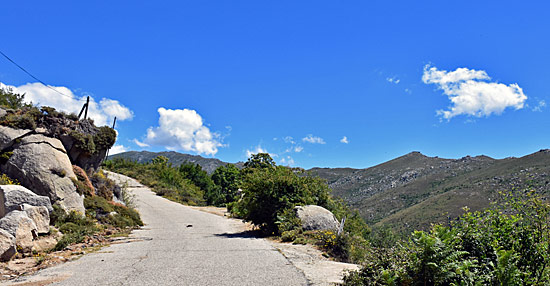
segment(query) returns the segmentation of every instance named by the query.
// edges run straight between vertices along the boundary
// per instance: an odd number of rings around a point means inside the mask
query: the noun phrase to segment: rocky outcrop
[[[6,231],[10,234],[15,237],[17,247],[23,252],[31,252],[33,245],[33,239],[38,236],[37,229],[36,225],[32,219],[27,216],[26,212],[22,211],[13,211],[4,216],[0,221],[0,228]]]
[[[2,229],[0,229],[0,261],[7,261],[11,259],[16,253],[16,241],[15,237],[6,231]]]
[[[76,177],[73,171],[72,165],[65,151],[64,147],[59,140],[39,134],[28,134],[22,137],[18,137],[10,146],[10,155],[8,160],[0,165],[0,170],[9,176],[18,180],[21,184],[39,195],[48,196],[52,202],[59,204],[61,208],[67,211],[76,211],[84,213],[83,197],[76,192],[76,188],[71,179]]]
[[[22,206],[25,204],[33,206],[41,206],[45,208],[49,212],[53,211],[53,209],[49,198],[45,196],[40,196],[34,193],[22,186],[16,185],[0,185],[0,218],[4,217],[8,213],[14,210],[22,210]]]
[[[27,204],[23,204],[22,209],[27,215],[31,219],[32,219],[36,226],[37,234],[45,234],[49,233],[50,218],[48,209],[44,206],[34,206]]]
[[[296,216],[301,220],[303,230],[328,230],[337,231],[339,227],[339,223],[333,213],[326,209],[322,207],[314,205],[308,205],[304,206],[299,206],[295,207]]]

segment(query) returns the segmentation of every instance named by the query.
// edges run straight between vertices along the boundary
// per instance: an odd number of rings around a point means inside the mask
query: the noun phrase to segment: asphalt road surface
[[[77,260],[43,270],[25,279],[28,285],[42,285],[47,281],[58,281],[49,285],[75,285],[79,286],[92,285],[307,285],[308,283],[303,273],[295,267],[267,241],[247,236],[243,233],[243,225],[239,222],[196,210],[157,196],[147,188],[130,179],[129,188],[135,195],[137,207],[145,224],[143,229],[134,231],[131,236],[132,242],[111,245],[95,253],[88,254]]]

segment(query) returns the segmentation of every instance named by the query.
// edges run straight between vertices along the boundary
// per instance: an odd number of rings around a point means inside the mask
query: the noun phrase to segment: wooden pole
[[[112,127],[113,130],[115,128],[116,120],[117,119],[115,115]],[[104,159],[105,160],[108,158],[109,152],[110,149],[108,149],[106,153],[106,155]]]
[[[89,101],[90,97],[88,95],[87,97],[86,107],[85,110],[84,119],[87,119],[88,108],[89,106]]]

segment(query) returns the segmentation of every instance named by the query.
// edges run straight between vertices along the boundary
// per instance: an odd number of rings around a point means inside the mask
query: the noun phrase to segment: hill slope
[[[487,207],[498,198],[498,191],[516,191],[534,187],[539,193],[550,194],[550,151],[542,150],[533,154],[518,158],[509,158],[498,160],[483,156],[461,158],[456,160],[424,156],[416,151],[382,164],[366,169],[325,169],[315,168],[310,170],[311,174],[327,179],[335,195],[341,197],[353,207],[357,209],[361,215],[369,224],[377,226],[388,225],[395,229],[402,231],[426,228],[430,223],[443,221],[457,216],[462,213],[462,208],[466,206],[473,210],[479,210]]]
[[[158,156],[164,156],[168,158],[170,163],[172,163],[175,167],[187,162],[195,164],[199,164],[208,174],[212,174],[214,170],[221,166],[224,166],[231,163],[224,162],[218,159],[212,158],[205,158],[198,155],[193,155],[180,153],[172,151],[164,152],[134,151],[130,151],[109,156],[108,159],[119,158],[130,159],[128,160],[136,161],[139,163],[144,163],[151,162],[151,160]],[[238,167],[242,166],[241,162],[234,164]]]

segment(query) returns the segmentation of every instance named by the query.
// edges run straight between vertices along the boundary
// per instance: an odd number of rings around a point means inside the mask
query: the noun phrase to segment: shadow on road
[[[267,236],[263,235],[261,231],[257,230],[246,230],[248,231],[244,231],[235,233],[226,233],[214,234],[214,235],[219,237],[234,238],[262,238]]]

